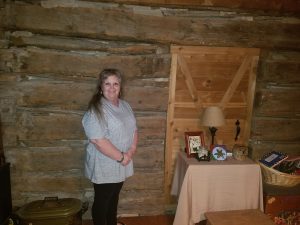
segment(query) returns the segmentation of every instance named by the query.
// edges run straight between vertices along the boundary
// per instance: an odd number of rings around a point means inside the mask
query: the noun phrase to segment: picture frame
[[[200,149],[200,148],[205,146],[204,137],[204,133],[201,131],[195,131],[193,132],[185,132],[185,143],[186,153],[188,158],[193,157],[195,157]]]

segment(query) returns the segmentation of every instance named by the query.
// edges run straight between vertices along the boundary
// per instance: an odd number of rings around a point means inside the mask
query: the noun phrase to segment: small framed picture
[[[196,132],[185,132],[185,140],[187,157],[194,157],[201,149],[201,148],[205,146],[204,139],[204,135],[202,131],[198,131]]]

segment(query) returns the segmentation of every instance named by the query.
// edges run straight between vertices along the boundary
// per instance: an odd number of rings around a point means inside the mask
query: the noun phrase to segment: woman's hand
[[[125,166],[129,164],[131,160],[131,156],[127,153],[122,153],[124,154],[124,158],[122,162],[120,163],[124,166]]]
[[[133,156],[136,152],[137,144],[138,140],[138,136],[137,129],[134,133],[133,142],[131,146],[130,147],[127,152],[128,156],[132,159]]]
[[[133,156],[136,150],[136,147],[132,147],[127,151],[127,155],[132,159]]]

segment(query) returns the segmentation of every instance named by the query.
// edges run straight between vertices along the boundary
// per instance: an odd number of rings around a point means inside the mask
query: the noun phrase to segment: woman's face
[[[117,76],[113,75],[112,75],[108,77],[107,78],[102,84],[102,91],[105,98],[115,104],[118,103],[118,100],[121,86],[120,88],[120,84],[121,85],[119,80]]]

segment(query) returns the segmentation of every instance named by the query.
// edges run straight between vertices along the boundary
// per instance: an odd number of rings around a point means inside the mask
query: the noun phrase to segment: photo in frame
[[[204,135],[202,131],[197,131],[193,132],[185,132],[185,139],[186,151],[187,157],[195,157],[202,148],[203,147],[205,146],[204,139]]]

